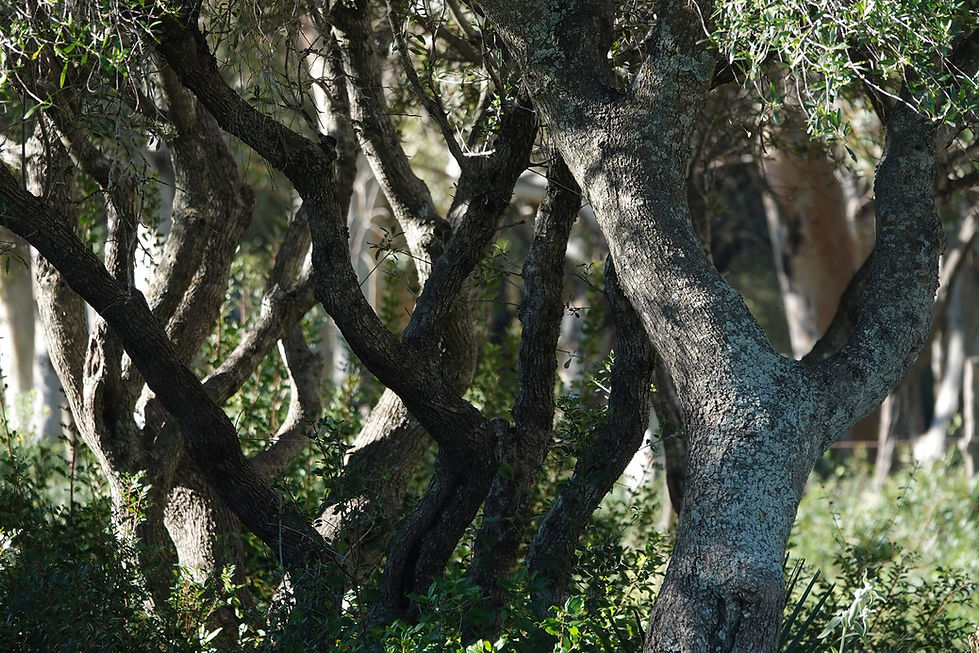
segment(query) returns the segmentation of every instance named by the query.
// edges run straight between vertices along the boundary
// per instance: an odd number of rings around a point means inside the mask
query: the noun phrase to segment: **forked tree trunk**
[[[774,140],[778,149],[761,161],[767,186],[763,200],[794,358],[800,359],[809,352],[826,331],[833,319],[845,288],[872,248],[863,244],[858,238],[848,212],[857,210],[856,202],[847,202],[846,193],[824,148],[809,141],[801,113],[797,108],[790,110]],[[860,441],[871,441],[879,433],[879,414],[875,412],[852,427],[851,438]]]
[[[607,85],[607,48],[612,39],[611,18],[596,4],[573,0],[558,7],[542,1],[515,5],[498,0],[479,0],[479,5],[513,50],[548,130],[594,210],[610,248],[625,294],[639,314],[646,331],[673,376],[684,413],[690,447],[686,487],[673,556],[654,606],[644,648],[647,653],[686,651],[767,652],[776,650],[784,598],[782,560],[805,480],[826,446],[884,399],[926,339],[937,278],[937,261],[943,242],[934,202],[936,127],[899,104],[888,121],[887,149],[876,178],[878,229],[876,252],[857,324],[838,355],[816,363],[796,362],[777,355],[738,295],[709,263],[693,230],[686,201],[685,182],[693,127],[712,81],[716,60],[704,49],[701,17],[712,14],[712,2],[660,4],[657,50],[642,64],[629,91],[621,92]]]

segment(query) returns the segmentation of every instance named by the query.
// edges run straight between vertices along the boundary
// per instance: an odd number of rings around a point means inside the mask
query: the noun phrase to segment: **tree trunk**
[[[887,148],[876,178],[878,244],[858,321],[839,354],[814,364],[787,360],[776,354],[739,296],[711,266],[692,227],[684,189],[692,131],[714,75],[715,58],[703,48],[702,17],[712,13],[714,3],[663,4],[658,12],[659,50],[646,60],[626,93],[609,87],[606,49],[612,38],[607,7],[575,0],[557,7],[545,2],[506,3],[501,0],[480,0],[479,4],[512,49],[548,129],[592,207],[607,239],[624,290],[674,379],[684,412],[689,442],[688,474],[674,553],[653,609],[644,651],[775,651],[784,598],[782,571],[783,556],[805,480],[822,451],[843,431],[876,407],[904,373],[927,336],[943,234],[934,203],[936,128],[900,104],[888,121]]]
[[[178,467],[165,504],[164,523],[177,552],[178,562],[191,581],[209,588],[202,600],[213,601],[219,598],[223,592],[222,573],[234,566],[233,581],[240,585],[244,580],[244,561],[240,522],[210,487],[191,461],[183,457]],[[231,606],[219,605],[209,616],[207,623],[208,632],[220,627],[222,631],[214,643],[226,649],[237,646],[237,630],[238,620]]]
[[[4,406],[9,428],[21,431],[28,429],[30,424],[31,393],[33,384],[34,324],[34,303],[31,288],[30,251],[24,240],[0,226],[0,324],[5,336],[0,343],[0,371],[2,375]]]
[[[812,438],[796,430],[809,421],[805,412],[785,411],[785,399],[792,391],[779,380],[766,396],[740,396],[728,405],[742,405],[738,411],[705,406],[701,414],[689,420],[690,460],[683,508],[679,516],[674,552],[652,614],[644,649],[645,653],[675,651],[733,651],[748,652],[775,651],[784,602],[782,559],[808,473],[821,451]],[[742,408],[746,405],[758,406],[754,411]],[[786,379],[779,373],[770,380]]]
[[[964,373],[963,394],[963,423],[962,436],[959,442],[959,447],[964,459],[968,476],[974,477],[979,469],[979,426],[976,421],[979,417],[979,357],[973,356],[966,360]]]

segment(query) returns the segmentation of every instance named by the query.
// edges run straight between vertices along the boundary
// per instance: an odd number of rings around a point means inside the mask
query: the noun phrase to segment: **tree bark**
[[[605,70],[611,20],[600,8],[578,1],[555,7],[543,2],[510,3],[484,0],[478,3],[514,52],[550,132],[593,207],[621,275],[623,288],[672,375],[683,407],[690,447],[687,482],[674,553],[653,609],[645,651],[775,651],[784,597],[781,562],[806,477],[824,448],[858,419],[871,411],[901,377],[926,338],[943,236],[934,203],[936,127],[901,104],[888,121],[887,150],[877,174],[878,245],[857,326],[839,354],[812,366],[777,356],[742,301],[707,260],[691,226],[684,189],[691,130],[713,78],[714,60],[702,47],[701,17],[711,15],[713,3],[662,6],[658,28],[658,49],[642,65],[630,91],[621,94],[608,86]]]
[[[563,311],[563,283],[565,254],[570,231],[579,211],[580,193],[564,162],[557,158],[550,168],[547,192],[536,216],[533,241],[523,268],[524,285],[520,311],[522,329],[518,362],[518,388],[513,410],[514,424],[505,435],[499,450],[499,468],[483,507],[483,520],[473,546],[474,559],[468,577],[485,593],[481,604],[494,618],[484,631],[470,633],[471,638],[495,639],[499,629],[499,611],[504,603],[500,583],[508,577],[516,560],[531,515],[533,492],[538,482],[552,431],[555,405],[554,390],[557,365],[555,354]]]

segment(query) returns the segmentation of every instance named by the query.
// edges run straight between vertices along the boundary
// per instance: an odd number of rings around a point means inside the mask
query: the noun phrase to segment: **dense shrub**
[[[464,579],[469,551],[464,542],[447,572],[419,601],[424,609],[417,623],[397,622],[385,630],[367,630],[364,611],[375,589],[370,584],[348,595],[344,613],[326,616],[295,611],[278,623],[271,595],[282,573],[255,549],[246,572],[256,602],[245,607],[226,573],[224,588],[201,587],[172,569],[173,591],[169,604],[152,608],[137,571],[127,564],[129,553],[113,534],[108,504],[94,462],[80,451],[73,469],[61,459],[65,447],[24,446],[8,435],[0,464],[0,639],[9,650],[35,651],[206,650],[230,641],[204,626],[209,615],[222,604],[233,608],[242,622],[232,640],[235,647],[291,651],[308,648],[311,621],[320,645],[339,651],[639,651],[647,612],[668,554],[668,538],[656,534],[653,524],[659,518],[658,485],[631,492],[620,489],[609,496],[582,539],[571,596],[545,622],[534,620],[527,598],[530,579],[518,572],[505,584],[511,603],[503,614],[503,634],[497,641],[463,644],[463,632],[483,618],[477,606],[478,591]],[[916,503],[940,497],[950,509],[971,499],[975,486],[952,467],[898,474],[880,493],[898,498],[891,511],[882,503],[879,515],[892,515],[874,526],[841,518],[866,498],[854,489],[864,483],[862,473],[842,472],[811,491],[804,504],[787,573],[788,596],[783,641],[784,651],[968,651],[967,639],[979,615],[972,601],[976,587],[964,573],[940,567],[942,553],[961,563],[957,546],[917,553],[907,550],[907,534],[919,532],[911,516],[922,514]],[[815,551],[832,551],[832,558],[812,556],[822,569],[803,565],[797,558]],[[835,513],[840,525],[816,528]],[[956,522],[965,531],[974,527],[969,520]],[[956,543],[956,532],[937,534]],[[826,491],[837,497],[832,504],[825,500]]]

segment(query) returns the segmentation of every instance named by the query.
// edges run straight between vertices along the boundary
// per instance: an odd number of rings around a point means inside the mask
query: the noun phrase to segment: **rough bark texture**
[[[331,42],[345,45],[320,62],[325,78],[326,121],[335,124],[339,142],[357,143],[362,149],[373,173],[402,228],[417,271],[419,283],[424,284],[431,273],[432,263],[442,252],[452,228],[458,228],[462,214],[451,223],[438,216],[427,187],[415,175],[402,148],[383,93],[378,51],[370,21],[368,3],[359,3],[337,13]],[[403,503],[411,475],[431,440],[397,394],[387,389],[356,438],[347,459],[342,491],[326,506],[318,521],[318,528],[329,541],[342,537],[356,569],[372,568],[384,547],[375,545],[384,542]],[[441,326],[442,367],[455,391],[462,394],[472,381],[476,356],[471,317],[465,307],[465,288]],[[322,15],[313,16],[322,31],[331,31]],[[355,137],[352,125],[354,120],[360,127]]]
[[[537,484],[552,430],[555,405],[554,392],[557,363],[555,354],[563,311],[563,284],[565,253],[571,228],[579,212],[580,196],[576,184],[560,158],[550,167],[547,192],[536,216],[533,242],[523,268],[524,288],[520,311],[522,329],[518,362],[518,389],[513,411],[514,424],[505,434],[499,450],[500,466],[484,504],[482,524],[476,536],[473,549],[474,559],[468,576],[484,593],[483,608],[498,618],[502,600],[500,582],[510,574],[531,515],[533,492]],[[499,623],[492,622],[486,631],[472,635],[495,640]]]
[[[361,293],[349,259],[347,230],[333,185],[335,151],[331,139],[315,143],[255,110],[222,80],[214,58],[193,19],[164,18],[160,23],[157,50],[224,129],[240,138],[290,179],[304,203],[310,221],[315,294],[362,362],[383,383],[394,391],[439,445],[439,457],[429,489],[398,531],[398,546],[390,550],[381,596],[374,613],[381,620],[410,611],[409,593],[423,593],[434,576],[439,573],[485,496],[495,468],[484,461],[493,460],[498,430],[455,392],[431,356],[439,345],[438,331],[463,285],[495,231],[496,220],[508,204],[513,184],[526,165],[537,124],[532,112],[515,110],[504,120],[496,152],[473,163],[474,178],[483,182],[470,198],[458,230],[435,263],[405,333],[404,342],[398,341],[382,324]]]
[[[327,310],[360,360],[391,391],[373,423],[386,441],[418,442],[409,413],[440,446],[430,487],[398,529],[370,621],[414,616],[411,594],[425,594],[487,496],[485,533],[498,542],[479,553],[473,576],[489,590],[510,565],[553,408],[548,400],[555,361],[524,351],[515,427],[485,417],[460,395],[469,369],[446,370],[447,349],[472,345],[455,332],[468,278],[493,238],[517,177],[525,169],[537,129],[537,116],[516,101],[500,114],[499,138],[483,156],[469,157],[450,144],[463,173],[448,221],[436,215],[426,189],[411,170],[385,108],[367,2],[330,3],[323,24],[347,55],[327,60],[336,74],[330,91],[337,132],[313,140],[260,112],[224,80],[194,12],[154,19],[152,46],[165,63],[164,86],[176,131],[172,146],[181,194],[175,197],[177,235],[161,274],[192,268],[201,274],[154,286],[149,303],[133,286],[133,250],[140,207],[134,181],[73,129],[72,104],[50,114],[64,145],[106,194],[109,237],[103,262],[73,233],[71,219],[51,198],[28,192],[6,167],[0,168],[0,218],[29,242],[100,315],[83,358],[69,351],[59,360],[79,407],[81,432],[107,472],[117,505],[137,490],[132,474],[153,470],[152,511],[143,537],[154,545],[165,516],[177,542],[203,565],[217,566],[218,530],[234,530],[233,515],[274,550],[290,573],[339,562],[322,534],[284,505],[266,482],[290,449],[281,441],[253,462],[243,456],[234,427],[218,405],[286,328],[294,326],[311,293]],[[712,265],[692,224],[686,190],[695,122],[714,81],[716,64],[702,37],[711,1],[660,4],[649,51],[628,91],[609,84],[608,67],[613,18],[610,3],[480,0],[480,7],[524,75],[525,86],[571,174],[593,207],[618,272],[607,285],[621,338],[603,449],[582,453],[575,482],[546,518],[529,556],[547,582],[534,601],[541,614],[562,596],[578,531],[642,439],[654,346],[676,391],[689,449],[675,551],[650,618],[645,651],[773,651],[783,605],[782,559],[805,479],[823,449],[890,392],[926,338],[942,235],[933,200],[936,142],[947,137],[905,104],[897,104],[887,120],[887,148],[876,179],[878,240],[852,328],[807,362],[777,355],[739,297]],[[192,314],[216,316],[235,243],[247,218],[250,199],[217,127],[240,139],[291,182],[302,201],[267,288],[268,310],[224,366],[202,384],[187,366],[205,333]],[[338,152],[354,123],[369,127],[357,137],[406,232],[425,284],[402,340],[390,333],[366,301],[350,259],[347,223],[351,151]],[[318,412],[313,366],[295,328],[283,341],[295,395],[285,434],[296,435]],[[560,237],[539,242],[527,267],[550,270],[528,286],[527,304],[554,315],[554,273],[569,216],[566,212]],[[527,344],[553,342],[556,320],[524,321]],[[339,607],[342,595],[313,584],[303,600]],[[306,242],[308,220],[312,270],[294,279]],[[438,102],[422,102],[453,144]],[[54,67],[38,80],[42,91],[60,86]],[[141,396],[147,426],[137,429],[132,415]],[[502,460],[510,472],[494,476]]]
[[[656,390],[652,397],[652,403],[662,426],[660,435],[664,451],[667,488],[672,514],[667,514],[668,520],[681,511],[686,484],[688,452],[687,439],[682,408],[670,373],[662,361],[657,361],[655,368],[654,382]]]
[[[288,568],[305,568],[310,561],[327,559],[326,551],[316,545],[322,541],[318,534],[297,516],[281,509],[280,502],[241,451],[233,425],[216,404],[210,399],[201,383],[183,363],[140,293],[112,278],[99,260],[56,217],[59,211],[20,188],[19,182],[4,167],[0,172],[0,211],[13,230],[23,233],[35,248],[62,272],[69,285],[103,316],[165,408],[177,417],[181,427],[187,452],[222,498],[248,527],[270,546],[283,551],[284,562]],[[90,351],[87,367],[111,365],[112,361]],[[102,391],[85,400],[102,403],[103,408],[111,407]]]
[[[645,651],[774,651],[783,602],[782,558],[804,482],[820,453],[837,435],[875,407],[901,377],[927,334],[942,236],[934,205],[935,126],[900,105],[888,120],[887,151],[877,173],[878,243],[860,316],[841,353],[813,366],[777,356],[739,297],[708,262],[693,231],[685,202],[684,182],[691,129],[712,79],[715,62],[702,46],[701,19],[714,9],[709,2],[664,6],[659,18],[657,49],[642,66],[629,93],[616,93],[605,81],[605,56],[610,18],[588,3],[507,3],[485,0],[478,2],[516,54],[539,111],[578,182],[590,200],[615,260],[625,294],[638,311],[648,335],[673,376],[683,407],[690,448],[686,491],[678,524],[674,553],[651,617]]]

